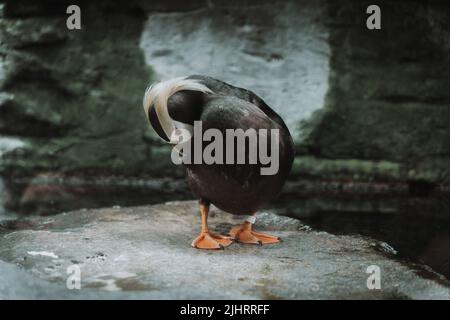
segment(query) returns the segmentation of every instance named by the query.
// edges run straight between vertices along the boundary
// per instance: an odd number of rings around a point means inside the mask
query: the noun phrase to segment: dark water
[[[431,267],[435,271],[450,279],[450,199],[443,197],[436,197],[432,198],[422,197],[417,198],[409,197],[392,198],[362,197],[321,197],[307,197],[290,201],[288,206],[285,205],[286,201],[278,201],[275,205],[274,209],[277,213],[299,219],[314,229],[340,235],[361,235],[385,242],[395,250],[395,256],[401,260]]]

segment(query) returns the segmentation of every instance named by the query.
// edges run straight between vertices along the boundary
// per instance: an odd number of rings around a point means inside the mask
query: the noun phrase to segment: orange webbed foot
[[[230,237],[217,234],[208,231],[206,232],[202,232],[197,238],[193,240],[192,245],[194,248],[201,249],[205,249],[214,250],[223,249],[228,246],[233,242],[233,239]]]
[[[255,244],[259,245],[268,244],[272,244],[281,242],[281,238],[259,232],[253,231],[251,228],[244,224],[243,226],[237,226],[231,229],[230,236],[234,238],[238,242],[248,244]]]

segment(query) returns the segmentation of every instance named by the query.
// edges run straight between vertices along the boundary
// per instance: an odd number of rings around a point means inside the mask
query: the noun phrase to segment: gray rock
[[[364,12],[371,1],[344,0],[337,2],[328,2],[330,53],[330,77],[325,106],[302,124],[312,130],[301,139],[296,141],[297,148],[305,154],[311,155],[311,150],[315,150],[314,156],[324,159],[333,159],[336,166],[340,159],[360,159],[383,160],[400,165],[396,179],[402,181],[424,181],[449,184],[450,178],[450,132],[446,125],[450,120],[450,91],[446,89],[450,84],[450,50],[450,41],[448,23],[450,17],[449,2],[433,2],[424,10],[420,2],[400,3],[387,0],[381,0],[377,3],[383,10],[383,26],[381,32],[370,32],[365,25]],[[358,169],[351,166],[352,160],[349,164],[350,172],[354,174]],[[328,177],[323,170],[319,176]],[[316,162],[318,168],[322,165]]]
[[[299,120],[308,118],[313,111],[323,107],[328,85],[330,51],[328,43],[328,31],[325,25],[326,16],[325,1],[306,1],[258,2],[259,5],[244,2],[238,6],[227,4],[210,6],[196,11],[160,13],[150,12],[141,37],[141,47],[145,53],[146,61],[154,70],[159,77],[164,79],[195,74],[205,74],[253,91],[259,95],[282,116],[292,133],[297,138]]]
[[[312,299],[358,298],[369,299],[391,298],[432,299],[450,299],[450,291],[446,284],[423,278],[412,268],[393,259],[391,255],[378,251],[374,241],[356,236],[338,236],[322,232],[312,231],[298,220],[279,216],[269,213],[260,214],[255,228],[281,236],[284,241],[280,244],[260,247],[235,243],[223,251],[204,251],[191,248],[189,244],[199,231],[200,222],[197,204],[193,202],[174,202],[160,205],[124,208],[117,207],[94,210],[82,210],[44,218],[35,218],[11,224],[1,233],[0,258],[25,270],[12,270],[10,265],[0,265],[15,275],[17,271],[24,275],[16,285],[26,285],[31,276],[41,285],[48,282],[49,289],[44,296],[51,298],[55,288],[66,297],[158,298],[219,299]],[[231,226],[241,222],[243,218],[221,212],[215,209],[210,214],[210,227],[224,234]],[[74,294],[72,290],[65,289],[67,278],[67,267],[77,264],[81,271],[81,290]],[[372,264],[381,268],[381,290],[369,290],[366,285],[368,276],[366,270]],[[0,295],[26,297],[26,293],[20,290],[10,293],[16,282],[10,280],[0,287]]]
[[[1,32],[0,37],[9,45],[14,48],[21,48],[34,45],[47,45],[61,42],[67,39],[67,34],[62,26],[64,26],[64,20],[60,19],[48,18],[38,17],[40,18],[31,18],[20,20],[0,20]]]

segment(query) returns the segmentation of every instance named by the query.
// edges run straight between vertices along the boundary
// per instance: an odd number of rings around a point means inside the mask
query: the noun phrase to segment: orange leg
[[[258,232],[252,230],[252,223],[246,220],[242,225],[238,226],[232,228],[230,232],[230,236],[234,238],[236,241],[247,244],[256,244],[260,245],[278,243],[282,240],[278,237]],[[257,214],[255,213],[252,215],[254,216]]]
[[[232,238],[210,232],[208,228],[207,221],[209,209],[209,205],[201,201],[200,204],[202,220],[202,227],[200,235],[195,239],[193,240],[192,245],[194,248],[201,249],[223,249],[228,246],[233,242]]]

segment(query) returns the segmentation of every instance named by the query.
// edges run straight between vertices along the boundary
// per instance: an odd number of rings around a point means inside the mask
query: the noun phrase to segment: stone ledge
[[[447,285],[419,276],[411,267],[396,261],[392,255],[378,251],[376,241],[356,236],[338,236],[323,232],[312,231],[298,220],[279,216],[269,213],[260,214],[256,227],[281,236],[284,240],[283,244],[260,247],[235,243],[223,251],[202,251],[191,248],[190,243],[199,231],[200,219],[196,202],[190,201],[149,206],[122,208],[117,207],[94,210],[81,210],[45,218],[39,217],[11,224],[0,233],[0,259],[16,264],[38,278],[64,289],[67,275],[66,270],[69,265],[79,264],[82,276],[81,289],[94,296],[96,291],[101,296],[110,291],[117,297],[184,299],[376,299],[384,298],[450,299],[450,291]],[[210,216],[210,227],[218,231],[225,232],[233,225],[242,222],[241,217],[213,210]],[[367,277],[366,268],[374,264],[381,268],[382,290],[368,290],[366,286]],[[42,256],[35,252],[48,252]]]

